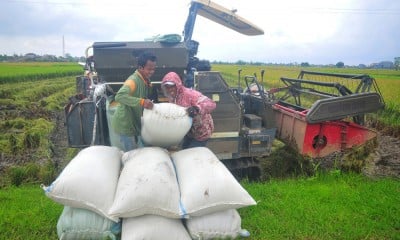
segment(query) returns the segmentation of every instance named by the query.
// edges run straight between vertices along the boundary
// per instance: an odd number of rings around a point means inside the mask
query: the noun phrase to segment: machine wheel
[[[246,157],[247,158],[232,159],[226,160],[222,160],[223,164],[229,169],[232,174],[238,181],[246,179],[250,181],[256,181],[260,180],[261,176],[261,168],[260,163],[256,158]]]

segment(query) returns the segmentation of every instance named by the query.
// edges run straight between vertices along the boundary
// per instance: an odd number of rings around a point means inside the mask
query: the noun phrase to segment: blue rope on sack
[[[43,184],[40,185],[40,187],[46,192],[44,193],[48,193],[52,191],[54,186],[52,182],[52,184],[48,186],[46,186]]]
[[[181,195],[180,186],[178,178],[178,174],[176,170],[176,166],[172,158],[171,160],[172,164],[174,168],[176,178],[179,189],[179,206],[180,214],[181,218],[185,219],[189,218],[189,215],[188,215],[184,206],[181,199]]]

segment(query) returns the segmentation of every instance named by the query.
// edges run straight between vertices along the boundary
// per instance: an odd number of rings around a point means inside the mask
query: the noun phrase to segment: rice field
[[[52,145],[50,138],[51,134],[55,127],[53,120],[54,112],[62,110],[64,105],[70,96],[75,93],[75,75],[82,73],[82,67],[77,64],[65,63],[0,63],[0,129],[2,133],[0,136],[0,147],[2,154],[2,163],[0,166],[0,170],[10,165],[15,160],[18,165],[28,162],[45,162],[50,161],[52,155],[51,151]]]
[[[0,137],[0,145],[3,159],[14,158],[19,155],[22,160],[27,149],[34,154],[29,158],[36,159],[50,159],[51,155],[49,137],[54,125],[52,121],[52,113],[56,111],[62,111],[70,96],[75,95],[75,76],[83,73],[82,67],[76,63],[0,63],[0,129],[2,133]],[[325,72],[361,74],[367,74],[374,78],[377,82],[386,104],[386,108],[378,114],[373,114],[372,118],[379,123],[374,125],[396,136],[400,136],[400,71],[379,69],[319,68],[307,68],[306,70]],[[216,64],[211,67],[215,71],[220,71],[225,79],[231,87],[237,86],[239,77],[238,73],[240,68],[241,85],[244,86],[243,76],[251,76],[255,74],[260,82],[267,88],[283,87],[280,77],[296,78],[302,68],[289,66],[221,65]],[[264,70],[265,76],[261,78],[261,70]]]
[[[82,67],[75,63],[67,63],[39,62],[18,62],[12,63],[2,62],[0,65],[0,84],[6,83],[26,81],[32,81],[60,77],[78,75],[82,73]]]

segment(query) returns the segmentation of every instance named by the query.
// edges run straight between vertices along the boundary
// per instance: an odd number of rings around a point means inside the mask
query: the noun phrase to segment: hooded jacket
[[[208,139],[211,135],[214,129],[214,125],[212,117],[210,113],[216,108],[216,103],[212,100],[198,91],[193,89],[187,88],[183,85],[179,75],[174,72],[169,72],[163,77],[162,84],[166,82],[174,82],[177,89],[177,93],[175,99],[171,96],[167,96],[170,103],[174,103],[180,106],[185,107],[197,106],[200,112],[193,118],[192,128],[188,134],[188,136],[193,138],[199,141],[203,141]]]

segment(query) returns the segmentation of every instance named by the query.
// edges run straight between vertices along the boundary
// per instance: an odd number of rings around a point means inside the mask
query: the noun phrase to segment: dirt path
[[[378,144],[377,148],[367,161],[366,165],[363,170],[364,174],[371,177],[382,177],[384,176],[400,178],[400,139],[385,135],[378,134]]]

